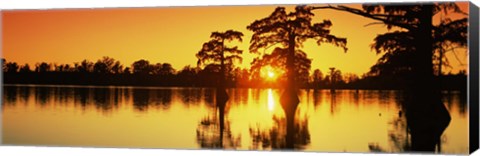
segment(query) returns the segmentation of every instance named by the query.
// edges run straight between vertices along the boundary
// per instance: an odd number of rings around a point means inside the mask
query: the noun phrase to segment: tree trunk
[[[294,147],[294,116],[299,100],[297,93],[297,88],[295,85],[295,68],[294,64],[295,48],[295,36],[290,34],[289,39],[289,43],[287,59],[287,83],[284,91],[281,96],[280,101],[286,116],[287,128],[286,127],[287,135],[285,139],[286,143],[286,148],[291,149],[295,148]]]
[[[225,83],[225,75],[226,71],[225,66],[224,60],[225,62],[224,51],[224,40],[222,40],[221,56],[221,64],[220,79],[219,77],[220,81],[220,88],[225,88],[226,84]]]
[[[286,123],[287,121],[286,128],[286,149],[294,149],[295,141],[295,121],[294,123],[295,116],[295,112],[289,111],[290,112],[286,112]]]
[[[227,101],[217,101],[217,105],[219,109],[219,128],[220,132],[219,130],[220,135],[219,139],[220,139],[219,141],[221,149],[222,148],[224,148],[223,142],[225,126],[225,102]]]
[[[433,44],[432,29],[433,5],[423,5],[420,12],[418,13],[419,21],[418,28],[414,30],[415,38],[415,47],[416,51],[413,60],[414,64],[411,77],[409,78],[410,84],[407,92],[409,98],[406,104],[407,112],[407,118],[411,134],[411,150],[416,151],[435,151],[435,146],[440,140],[441,135],[450,122],[450,115],[441,101],[440,92],[438,85],[434,80],[433,60]]]

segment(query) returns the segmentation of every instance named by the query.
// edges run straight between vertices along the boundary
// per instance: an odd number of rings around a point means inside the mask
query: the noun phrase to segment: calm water
[[[221,136],[218,122],[220,117],[215,103],[215,90],[205,88],[146,88],[124,87],[92,87],[24,86],[4,86],[2,112],[3,144],[25,145],[111,147],[172,148],[192,149],[221,147],[226,149],[255,150],[271,150],[282,146],[285,130],[285,116],[279,101],[280,89],[231,89],[227,91],[230,96],[225,112],[225,129]],[[369,91],[339,90],[333,94],[328,90],[301,90],[300,101],[296,116],[296,148],[303,151],[366,152],[376,149],[387,152],[401,152],[409,143],[404,115],[399,115],[401,95],[398,91]],[[441,138],[441,153],[467,154],[468,150],[468,110],[465,98],[456,92],[444,93],[444,102],[453,118]]]

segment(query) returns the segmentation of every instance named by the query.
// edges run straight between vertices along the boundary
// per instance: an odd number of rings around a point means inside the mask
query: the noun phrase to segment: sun
[[[266,66],[261,69],[261,74],[263,78],[264,79],[268,81],[273,81],[277,80],[278,76],[281,75],[281,71],[277,69],[270,66]]]
[[[267,74],[268,78],[274,78],[275,77],[275,73],[272,71],[267,71]]]

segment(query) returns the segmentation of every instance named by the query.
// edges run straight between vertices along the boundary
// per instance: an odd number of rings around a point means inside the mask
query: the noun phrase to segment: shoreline
[[[2,83],[2,87],[50,87],[73,88],[101,88],[105,89],[106,88],[115,88],[138,89],[213,89],[216,87],[210,87],[200,86],[196,87],[192,86],[158,86],[150,85],[152,86],[136,85],[93,85],[71,84],[28,84]],[[356,91],[354,90],[371,91],[403,91],[403,89],[390,89],[386,88],[380,89],[358,88],[338,88],[337,90],[342,91],[349,90]],[[227,87],[227,89],[280,89],[284,88],[278,87]],[[299,90],[330,90],[330,88],[307,88],[303,87]],[[453,90],[442,89],[441,92],[467,92],[460,89],[451,89]]]

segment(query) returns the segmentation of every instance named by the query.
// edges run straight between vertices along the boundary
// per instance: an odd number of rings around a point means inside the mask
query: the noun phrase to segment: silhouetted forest
[[[365,5],[363,9],[357,9],[344,6],[325,6],[317,7],[300,5],[295,7],[295,11],[287,13],[284,7],[277,7],[270,16],[254,21],[246,27],[254,33],[250,41],[249,52],[257,55],[250,64],[250,69],[236,67],[236,63],[242,63],[242,50],[228,42],[235,40],[242,42],[243,33],[235,30],[228,30],[224,32],[212,32],[210,41],[204,43],[200,49],[195,55],[198,59],[197,66],[186,66],[181,69],[174,69],[170,63],[153,63],[144,59],[138,60],[129,65],[125,65],[111,57],[105,56],[96,61],[84,60],[70,64],[60,64],[49,62],[40,62],[33,65],[26,64],[22,65],[2,59],[2,67],[5,84],[42,84],[65,85],[103,85],[126,86],[169,86],[192,87],[237,87],[262,88],[266,87],[275,88],[290,88],[286,85],[293,85],[300,88],[331,89],[405,89],[418,81],[410,81],[419,77],[432,78],[436,87],[445,90],[466,90],[466,71],[454,74],[442,72],[442,67],[449,67],[449,60],[445,57],[445,53],[450,52],[454,53],[456,48],[466,46],[467,18],[455,20],[446,18],[438,25],[431,27],[436,32],[432,34],[432,47],[414,44],[419,37],[416,33],[418,24],[414,22],[417,17],[413,16],[409,19],[398,18],[394,13],[386,13],[380,16],[374,13],[379,11],[374,8],[382,8],[384,5]],[[310,68],[312,60],[300,47],[307,40],[314,40],[319,45],[327,43],[341,48],[347,53],[347,39],[330,34],[330,28],[334,25],[328,18],[316,24],[311,21],[314,17],[313,11],[318,9],[330,9],[348,12],[379,21],[387,25],[389,29],[393,27],[403,27],[408,31],[395,31],[377,35],[371,47],[382,56],[371,68],[369,72],[362,75],[342,72],[333,65],[328,72]],[[262,71],[266,66],[284,72],[273,81],[261,76]],[[454,4],[450,3],[435,4],[436,9],[432,11],[435,15],[441,10],[464,13]],[[394,11],[404,10],[417,14],[421,14],[410,10],[423,5],[412,5],[406,8],[385,7]],[[427,49],[421,51],[433,51],[420,60],[416,47]],[[416,71],[417,67],[425,67],[427,71]],[[424,72],[431,74],[423,77]]]
[[[115,59],[108,57],[104,57],[95,62],[84,60],[70,64],[57,64],[44,62],[38,63],[31,67],[29,64],[20,65],[15,62],[8,62],[2,58],[2,66],[5,84],[48,84],[71,85],[102,85],[125,86],[168,86],[191,87],[216,87],[217,77],[219,71],[211,65],[208,65],[203,68],[187,66],[179,70],[173,68],[171,64],[167,63],[151,63],[147,60],[138,60],[129,66],[125,66]],[[338,89],[402,89],[405,82],[401,76],[393,74],[383,74],[385,75],[367,73],[360,76],[350,73],[342,74],[341,70],[335,69],[325,73],[318,69],[311,71],[305,70],[304,78],[300,81],[302,88],[319,89],[329,89],[333,86]],[[252,66],[252,69],[234,68],[228,65],[226,80],[227,87],[240,87],[259,88],[270,87],[279,88],[281,83],[271,82],[259,76],[258,70],[256,66]],[[466,90],[466,75],[464,71],[457,74],[445,74],[435,77],[441,80],[442,86],[445,90]],[[278,81],[285,81],[280,77]]]

